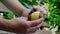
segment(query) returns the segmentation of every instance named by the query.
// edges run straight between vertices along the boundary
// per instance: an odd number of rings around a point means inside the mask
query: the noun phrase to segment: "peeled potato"
[[[40,18],[41,16],[39,11],[35,11],[37,12],[32,13],[30,17],[31,20],[36,20]]]

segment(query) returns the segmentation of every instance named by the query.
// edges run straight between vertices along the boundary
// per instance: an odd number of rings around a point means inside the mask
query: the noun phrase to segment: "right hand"
[[[32,33],[36,32],[36,30],[40,28],[43,23],[41,22],[45,19],[43,18],[41,18],[37,20],[32,21],[28,21],[28,18],[26,17],[21,17],[19,18],[13,19],[12,22],[14,22],[15,26],[14,25],[13,30],[14,32],[23,33]]]

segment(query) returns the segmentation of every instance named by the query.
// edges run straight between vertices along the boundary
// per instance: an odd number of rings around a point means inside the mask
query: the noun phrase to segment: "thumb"
[[[40,24],[41,24],[44,19],[45,18],[40,18],[40,19],[32,21],[30,21],[29,26],[36,26]]]
[[[38,10],[38,6],[34,6],[32,7],[36,10]]]

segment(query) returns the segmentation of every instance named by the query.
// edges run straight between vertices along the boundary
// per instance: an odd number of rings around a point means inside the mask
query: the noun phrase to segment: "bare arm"
[[[0,18],[0,30],[3,30],[11,32],[22,33],[34,31],[35,28],[35,32],[37,28],[38,30],[39,26],[40,28],[43,23],[41,23],[44,19],[45,18],[41,18],[37,20],[33,21],[27,21],[27,17],[22,17],[18,18],[11,20],[4,19]],[[29,30],[30,31],[27,30],[28,28]],[[31,28],[33,29],[30,29]]]
[[[0,30],[10,31],[11,30],[13,26],[11,21],[9,20],[4,19],[0,18]],[[12,26],[12,27],[11,28],[11,26]]]
[[[2,0],[2,2],[5,6],[11,10],[16,14],[19,16],[24,15],[22,16],[27,16],[30,11],[28,11],[30,10],[26,8],[19,2],[17,1],[19,0]]]
[[[6,19],[0,18],[0,30],[12,32],[18,33],[16,32],[20,33],[26,29],[28,28],[26,23],[28,23],[23,21],[27,18],[22,19],[22,16],[21,18],[17,18],[12,20],[8,20]]]

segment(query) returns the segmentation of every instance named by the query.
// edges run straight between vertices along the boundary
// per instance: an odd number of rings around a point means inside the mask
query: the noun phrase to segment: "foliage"
[[[60,0],[41,0],[41,2],[38,1],[37,3],[37,0],[31,0],[33,1],[29,0],[19,0],[19,2],[22,2],[20,3],[25,2],[28,4],[32,6],[35,5],[40,5],[41,6],[45,4],[43,3],[48,3],[49,4],[48,9],[49,14],[50,12],[50,16],[47,18],[49,19],[45,21],[50,24],[52,26],[58,26],[58,31],[60,31]],[[6,14],[4,15],[8,17],[6,18],[12,19],[14,14],[10,13],[11,14]],[[38,4],[38,2],[39,2],[39,3]]]
[[[55,25],[53,24],[58,25],[58,31],[60,31],[60,6],[59,8],[60,4],[60,0],[49,0],[48,4],[49,2],[49,8],[48,6],[50,14],[50,15],[49,19],[50,17],[49,22],[51,22],[51,25]]]
[[[49,4],[48,10],[50,13],[49,20],[48,18],[47,22],[50,23],[51,26],[58,26],[58,31],[60,31],[60,6],[59,8],[60,4],[60,0],[48,0],[48,4]]]
[[[11,12],[7,13],[9,12],[4,12],[3,15],[5,19],[13,19],[14,18],[14,14]]]
[[[39,4],[35,1],[37,0],[31,0],[33,1],[29,0],[18,0],[22,3],[23,2],[25,2],[30,5],[37,5]]]

